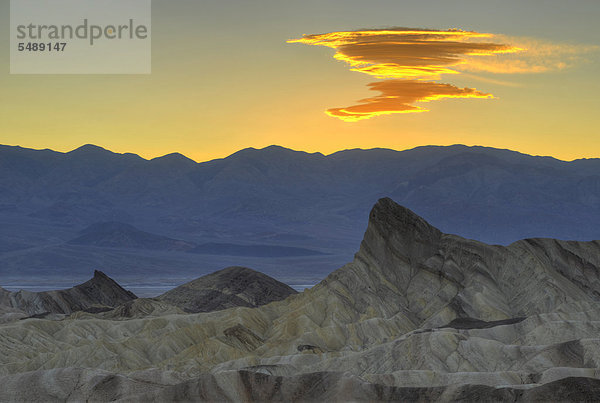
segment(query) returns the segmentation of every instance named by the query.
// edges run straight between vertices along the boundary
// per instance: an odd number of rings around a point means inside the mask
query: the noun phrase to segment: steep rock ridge
[[[9,292],[0,288],[0,306],[21,311],[29,315],[41,315],[50,313],[59,314],[69,314],[73,312],[101,307],[115,307],[123,303],[138,298],[132,293],[124,289],[116,282],[101,271],[96,270],[92,279],[86,282],[69,289],[64,290],[37,292],[31,292],[22,290],[17,292]]]
[[[169,303],[191,313],[202,312],[208,312],[240,306],[247,307],[255,307],[283,299],[298,292],[287,285],[259,272],[243,267],[230,267],[211,274],[204,276],[180,286],[161,295],[158,299]]]
[[[313,289],[310,293],[334,295],[354,311],[354,317],[364,315],[386,319],[401,316],[404,322],[416,328],[423,326],[432,327],[445,325],[455,318],[473,318],[486,321],[501,320],[550,312],[563,305],[571,304],[584,306],[598,303],[600,242],[596,241],[586,243],[549,240],[525,240],[506,247],[489,245],[441,233],[409,210],[397,205],[391,199],[381,199],[372,210],[371,217],[364,239],[354,261],[331,275]],[[333,309],[324,316],[336,317]],[[312,300],[321,299],[315,295]]]
[[[164,375],[172,371],[181,382],[156,381],[159,398],[287,400],[290,389],[298,399],[385,399],[450,401],[456,399],[523,400],[556,398],[583,399],[596,391],[600,377],[600,243],[534,239],[519,241],[506,247],[485,244],[440,232],[409,210],[383,198],[373,207],[364,239],[354,261],[337,270],[312,289],[257,308],[237,307],[216,312],[182,315],[165,311],[165,315],[129,320],[96,319],[92,313],[59,321],[23,321],[2,326],[0,373],[7,382],[22,382],[22,372],[74,367],[97,368],[110,373],[102,376],[125,396],[134,396],[128,378],[159,379],[139,372],[150,369]],[[84,381],[88,391],[95,383]]]

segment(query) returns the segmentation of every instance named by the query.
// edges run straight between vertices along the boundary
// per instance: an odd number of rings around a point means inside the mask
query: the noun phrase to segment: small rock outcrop
[[[229,267],[189,282],[173,289],[157,298],[180,308],[189,313],[210,312],[239,306],[246,307],[258,307],[274,301],[283,300],[289,296],[297,293],[294,289],[262,273],[243,267]]]
[[[122,288],[118,283],[100,271],[96,270],[92,279],[69,289],[52,291],[35,292],[25,291],[10,292],[2,289],[0,291],[0,307],[20,311],[29,316],[49,314],[70,314],[77,311],[99,311],[105,308],[112,308],[137,298],[135,294]]]

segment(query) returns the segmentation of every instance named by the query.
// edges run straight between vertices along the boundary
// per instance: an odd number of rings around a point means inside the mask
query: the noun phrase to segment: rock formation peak
[[[93,278],[69,289],[52,291],[33,292],[25,291],[11,292],[0,289],[0,307],[4,306],[27,315],[68,314],[78,311],[101,307],[106,308],[112,308],[137,298],[135,294],[121,287],[118,283],[101,271],[95,269]]]
[[[396,203],[389,197],[379,199],[370,212],[369,219],[370,224],[375,225],[390,232],[397,232],[410,234],[415,236],[420,235],[430,236],[439,234],[439,230],[433,227],[426,221],[409,209]]]
[[[110,279],[105,273],[99,270],[94,270],[94,274],[93,278],[96,279]]]
[[[422,218],[409,209],[398,204],[389,198],[381,198],[372,209],[369,216],[369,223],[361,247],[361,251],[377,258],[388,256],[391,249],[395,249],[411,260],[433,253],[441,238],[442,233]]]
[[[289,296],[297,293],[292,288],[264,274],[245,267],[232,266],[202,277],[182,285],[162,295],[159,299],[174,305],[188,312],[205,312],[224,309],[237,306],[256,307],[275,301],[284,299]]]

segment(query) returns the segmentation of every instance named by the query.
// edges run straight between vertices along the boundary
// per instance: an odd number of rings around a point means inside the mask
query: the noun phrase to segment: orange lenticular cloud
[[[325,46],[336,49],[335,59],[347,62],[352,66],[352,70],[361,72],[382,78],[406,78],[439,79],[441,74],[458,73],[454,68],[467,62],[467,56],[487,56],[496,54],[517,53],[525,50],[519,47],[481,40],[494,38],[493,34],[452,30],[444,31],[397,28],[395,29],[336,32],[324,34],[306,35],[300,39],[289,40],[288,43],[298,43]]]
[[[287,42],[330,47],[336,50],[334,58],[348,63],[352,70],[383,79],[393,79],[369,84],[370,89],[380,91],[382,95],[361,100],[359,105],[342,108],[329,109],[326,113],[347,122],[353,122],[381,115],[403,113],[423,112],[428,110],[412,104],[416,102],[425,102],[446,98],[494,98],[491,94],[483,93],[471,88],[459,88],[452,85],[432,82],[440,79],[442,74],[460,74],[461,70],[469,70],[466,65],[481,57],[523,52],[523,48],[493,41],[494,34],[455,30],[442,31],[406,28],[348,31],[309,35]]]
[[[381,115],[401,113],[427,112],[427,108],[411,105],[416,102],[427,102],[447,98],[493,98],[493,96],[470,88],[459,88],[453,85],[415,80],[387,80],[368,84],[369,89],[381,92],[381,95],[360,100],[360,104],[344,108],[336,108],[325,111],[329,116],[336,117],[347,122],[353,122]]]

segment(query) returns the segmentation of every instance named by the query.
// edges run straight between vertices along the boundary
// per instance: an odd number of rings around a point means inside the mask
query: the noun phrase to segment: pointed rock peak
[[[106,305],[111,306],[115,306],[115,301],[119,303],[138,298],[133,293],[121,287],[118,283],[103,272],[99,270],[94,270],[94,275],[92,279],[82,284],[75,286],[74,289],[76,289],[88,296],[93,296],[96,300],[101,301]]]
[[[107,285],[115,288],[122,289],[122,288],[118,283],[103,272],[99,270],[94,270],[94,275],[92,279],[82,285],[86,284]]]
[[[122,287],[114,280],[103,272],[99,270],[94,270],[94,275],[92,279],[87,282],[90,283],[100,285],[100,284],[109,286],[112,288],[122,289]]]
[[[422,218],[409,209],[396,203],[391,199],[386,197],[379,200],[371,210],[369,218],[369,222],[382,228],[388,228],[392,231],[397,231],[410,232],[414,234],[420,232],[430,233],[432,230],[440,232],[433,227]]]
[[[439,230],[432,226],[419,216],[410,210],[396,203],[389,198],[382,198],[375,205],[371,211],[369,218],[369,223],[360,249],[379,258],[388,255],[392,249],[412,259],[417,259],[436,250],[442,234]]]
[[[106,274],[101,271],[97,270],[94,270],[94,279],[111,279]]]

